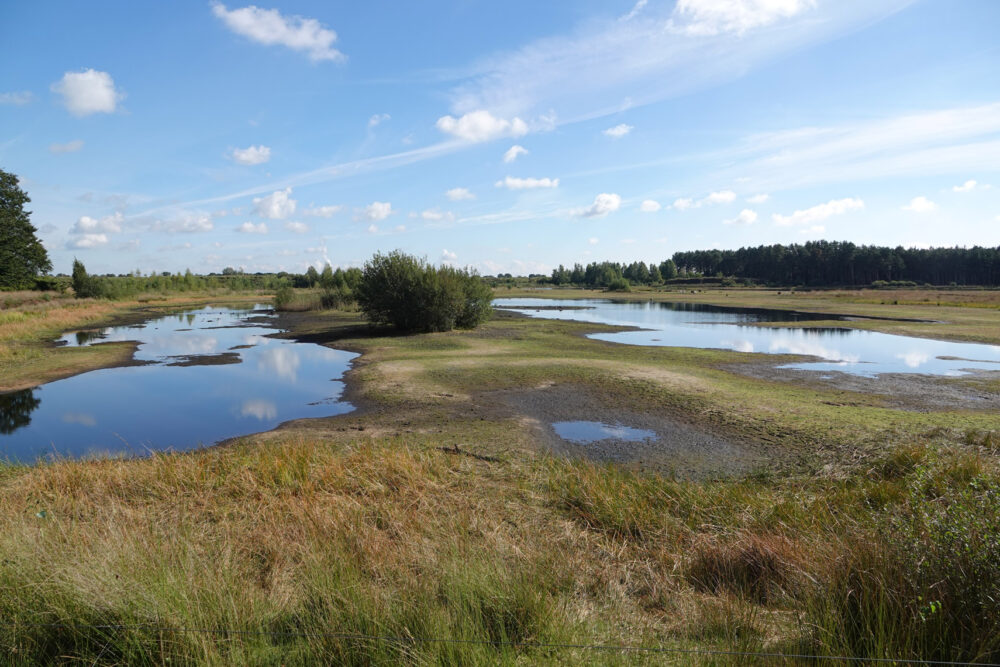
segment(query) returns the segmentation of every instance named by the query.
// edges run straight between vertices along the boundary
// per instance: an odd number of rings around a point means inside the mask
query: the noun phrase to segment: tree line
[[[571,268],[559,265],[547,280],[552,284],[614,289],[622,283],[648,285],[682,282],[702,277],[714,277],[773,285],[838,286],[856,286],[905,284],[1000,286],[1000,247],[909,248],[862,245],[846,242],[815,241],[802,244],[744,247],[737,250],[702,250],[679,252],[659,264],[638,262],[627,264],[612,262],[593,262],[585,266],[578,263]]]
[[[848,242],[815,241],[802,244],[744,247],[737,250],[703,250],[674,253],[673,260],[679,270],[709,276],[733,276],[775,285],[850,286],[870,285],[874,283],[910,282],[918,284],[1000,286],[1000,247],[905,248],[855,244]]]

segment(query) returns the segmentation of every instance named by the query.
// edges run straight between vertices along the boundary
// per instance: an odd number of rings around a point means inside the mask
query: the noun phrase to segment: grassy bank
[[[71,660],[102,664],[303,664],[690,663],[749,663],[738,656],[680,653],[665,655],[534,644],[653,645],[680,651],[751,651],[965,660],[1000,658],[994,601],[1000,593],[1000,475],[996,462],[1000,417],[977,410],[904,411],[888,407],[885,397],[746,377],[724,369],[749,356],[734,352],[621,346],[583,338],[592,325],[500,316],[476,331],[398,337],[373,335],[352,312],[287,313],[294,335],[363,353],[350,375],[350,396],[363,409],[338,418],[302,421],[215,449],[129,461],[61,461],[35,467],[0,467],[0,648],[14,665]],[[678,477],[633,465],[609,465],[548,455],[535,425],[508,397],[534,401],[554,385],[594,397],[605,410],[647,413],[723,436],[760,462],[752,475]]]
[[[0,311],[0,391],[14,391],[99,368],[124,365],[132,358],[135,345],[129,342],[106,343],[84,347],[62,347],[54,345],[53,341],[67,331],[99,328],[144,320],[186,307],[221,302],[243,303],[270,299],[268,295],[226,293],[221,296],[204,293],[172,297],[152,296],[134,300],[114,301],[99,299],[76,299],[70,296],[33,292],[15,292],[3,294],[4,309]]]

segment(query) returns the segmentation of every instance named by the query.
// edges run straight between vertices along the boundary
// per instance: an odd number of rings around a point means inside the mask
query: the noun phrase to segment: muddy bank
[[[538,441],[549,451],[556,454],[624,465],[638,469],[655,471],[687,478],[698,478],[744,474],[767,463],[764,454],[748,443],[739,443],[694,425],[684,423],[672,416],[612,406],[585,386],[572,384],[556,384],[525,390],[500,390],[476,397],[482,402],[492,402],[507,409],[535,434]],[[566,421],[591,421],[652,431],[655,437],[639,441],[628,441],[611,437],[587,444],[576,444],[558,436],[552,424]]]
[[[779,368],[780,362],[769,359],[761,359],[749,362],[720,365],[720,369],[746,376],[767,380],[785,382],[808,389],[848,391],[877,397],[885,407],[917,412],[927,412],[947,410],[970,410],[1000,413],[1000,394],[983,388],[982,384],[1000,382],[1000,371],[973,371],[967,375],[955,377],[904,373],[886,373],[872,378],[844,372]],[[843,402],[843,406],[850,406],[850,402]]]

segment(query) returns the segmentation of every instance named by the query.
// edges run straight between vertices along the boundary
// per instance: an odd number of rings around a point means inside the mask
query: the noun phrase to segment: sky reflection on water
[[[0,458],[29,462],[43,456],[140,455],[153,450],[184,450],[215,443],[226,438],[268,430],[289,419],[337,415],[353,410],[353,406],[340,400],[344,385],[341,379],[356,354],[312,344],[265,337],[278,329],[246,322],[248,316],[266,316],[267,312],[210,307],[155,319],[142,325],[66,334],[59,341],[72,346],[134,340],[141,341],[134,358],[149,365],[97,370],[20,392],[0,394]]]
[[[1000,370],[1000,346],[971,343],[960,343],[910,337],[839,327],[759,327],[752,324],[764,322],[796,322],[838,319],[834,316],[774,310],[729,308],[689,303],[645,302],[618,302],[601,299],[568,300],[538,298],[494,300],[495,307],[522,313],[532,317],[589,322],[636,327],[641,330],[590,334],[589,338],[634,345],[729,349],[747,353],[792,354],[817,357],[821,360],[789,364],[780,367],[819,371],[838,371],[871,377],[884,373],[918,373],[960,376],[969,370]]]

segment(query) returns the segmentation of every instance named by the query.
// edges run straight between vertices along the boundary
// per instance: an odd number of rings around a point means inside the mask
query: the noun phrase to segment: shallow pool
[[[306,417],[332,416],[350,411],[354,407],[340,399],[344,389],[342,378],[356,354],[312,344],[267,337],[279,331],[268,322],[273,316],[265,309],[244,310],[211,306],[157,319],[138,325],[67,334],[59,340],[65,345],[91,345],[115,341],[139,341],[134,359],[143,365],[96,370],[20,392],[0,394],[0,457],[28,463],[41,457],[80,457],[98,455],[140,455],[159,450],[186,450],[215,443],[226,438],[272,429],[283,421]]]
[[[589,338],[634,345],[729,349],[741,352],[816,356],[816,361],[789,364],[781,367],[828,372],[837,371],[867,376],[889,373],[920,373],[958,376],[972,370],[1000,370],[1000,346],[952,342],[887,334],[843,327],[760,327],[753,324],[841,319],[836,316],[776,310],[720,307],[700,304],[582,299],[507,298],[494,300],[495,307],[522,313],[532,317],[589,322],[637,328],[631,331],[589,334]]]

